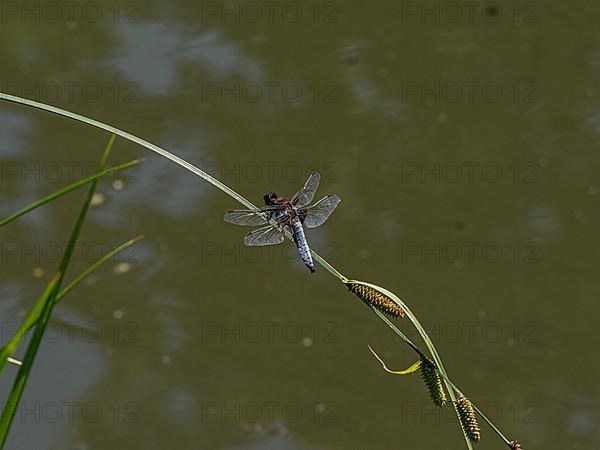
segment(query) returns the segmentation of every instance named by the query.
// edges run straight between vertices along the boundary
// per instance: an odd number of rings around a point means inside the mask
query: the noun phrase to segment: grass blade
[[[141,138],[112,126],[79,114],[39,102],[0,92],[0,99],[45,111],[83,123],[101,129],[135,143],[162,156],[183,167],[212,184],[213,185],[241,203],[248,208],[256,210],[259,209],[248,200],[226,185],[202,170],[183,159],[164,149]]]
[[[258,210],[256,206],[238,193],[210,175],[181,158],[145,140],[112,126],[90,118],[46,104],[30,100],[4,93],[0,93],[0,100],[3,100],[46,111],[110,132],[153,151],[170,160],[207,181],[249,209]],[[408,308],[396,295],[380,287],[362,282],[358,282],[380,290],[383,294],[391,297],[396,303],[407,311],[410,319],[417,329],[430,352],[443,379],[458,417],[458,411],[456,407],[456,396],[439,355],[435,347],[414,314]],[[370,305],[374,312],[411,347],[422,356],[427,356],[414,344],[380,311]],[[311,250],[314,259],[332,275],[339,279],[345,285],[351,281],[315,252]],[[474,449],[467,435],[463,433],[469,450]],[[503,439],[508,442],[495,426],[484,416],[484,417]],[[290,232],[285,235],[290,238]],[[474,405],[475,410],[479,412]]]
[[[20,368],[6,403],[5,403],[0,421],[0,448],[3,448],[19,402],[27,378],[23,371],[27,366],[27,375],[32,361],[27,362],[27,357]],[[37,301],[34,310],[41,310],[49,300],[56,287],[59,280],[58,272],[50,281],[42,294]],[[6,358],[3,357],[1,362],[2,366],[6,363]]]
[[[82,272],[61,291],[56,297],[55,302],[59,302],[72,290],[85,279],[91,275],[96,269],[115,255],[125,249],[131,246],[135,243],[144,238],[143,236],[138,236],[125,242],[106,254]]]
[[[5,404],[0,421],[0,449],[4,448],[12,422],[29,376],[46,328],[56,301],[56,297],[70,263],[71,257],[98,183],[96,178],[91,184],[87,197],[80,211],[70,236],[66,249],[57,272],[43,294],[43,306],[31,341],[26,351],[23,363],[18,372],[9,396],[8,402]],[[112,134],[100,160],[99,168],[103,170],[115,140],[116,136]]]
[[[0,371],[2,371],[10,356],[13,355],[20,342],[28,330],[23,326],[29,318],[34,316],[39,318],[47,299],[52,292],[58,280],[57,275],[55,275],[50,282],[49,282],[41,296],[39,297],[31,311],[25,320],[21,325],[13,337],[4,345],[0,351]],[[28,329],[34,324],[32,322]]]
[[[381,287],[370,283],[354,280],[348,282],[364,285],[376,290],[389,297],[401,307],[416,328],[432,356],[446,386],[458,419],[460,420],[459,410],[456,406],[456,396],[451,384],[447,381],[448,377],[441,359],[435,346],[422,325],[416,316],[406,304],[397,296],[393,292]],[[461,427],[466,444],[469,450],[473,450],[472,444],[469,438]],[[393,330],[398,329],[388,320],[384,320]],[[386,317],[376,309],[372,308],[382,319]],[[414,349],[415,345],[408,341]],[[419,351],[422,356],[423,354]]]
[[[66,186],[51,194],[33,203],[4,219],[0,220],[0,228],[33,210],[50,202],[86,184],[94,181],[110,173],[121,171],[136,165],[143,161],[142,159],[137,159],[110,168]]]
[[[36,305],[31,311],[20,325],[14,336],[12,336],[8,343],[4,345],[0,351],[0,372],[7,362],[16,365],[22,365],[22,362],[15,360],[10,357],[14,352],[22,339],[37,322],[39,318],[43,305],[43,301],[40,306]],[[71,291],[84,280],[92,274],[103,264],[109,260],[115,255],[142,239],[142,235],[123,243],[101,257],[82,272],[72,281],[56,296],[55,303],[60,301]]]

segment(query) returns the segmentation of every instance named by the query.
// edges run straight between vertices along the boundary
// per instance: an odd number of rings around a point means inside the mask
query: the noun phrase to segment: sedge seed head
[[[349,282],[347,286],[351,292],[361,299],[365,303],[374,307],[385,314],[394,318],[401,317],[405,317],[405,311],[395,302],[391,298],[372,288],[358,283]]]

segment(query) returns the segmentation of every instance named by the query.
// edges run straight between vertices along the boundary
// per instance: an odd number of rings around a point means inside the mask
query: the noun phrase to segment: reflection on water
[[[66,323],[82,323],[81,317],[69,314],[59,307],[56,316],[59,320],[51,322],[41,349],[38,353],[35,368],[14,419],[9,447],[16,449],[41,448],[45,445],[49,448],[62,442],[70,446],[77,442],[80,431],[78,422],[95,417],[99,403],[86,399],[87,394],[107,373],[107,359],[99,346],[75,337],[78,335],[73,329],[61,324],[63,319]],[[23,318],[14,315],[14,309],[3,304],[2,313],[3,321],[2,328],[3,340],[15,331],[15,326]],[[0,383],[3,392],[8,392],[11,386],[9,376],[5,375]],[[12,377],[16,372],[15,367],[9,366],[6,371]],[[109,408],[104,403],[100,408],[105,412]],[[40,436],[44,436],[44,443],[40,443]],[[32,432],[33,426],[38,431]]]
[[[2,144],[0,147],[0,155],[5,162],[9,158],[22,158],[26,156],[28,149],[27,136],[35,131],[34,122],[31,117],[24,113],[11,111],[3,108],[0,112],[0,120],[3,126],[0,130],[0,141]]]
[[[179,71],[184,69],[183,65],[196,64],[202,70],[206,70],[210,76],[217,77],[239,76],[260,83],[263,77],[260,64],[244,52],[241,46],[226,39],[225,32],[217,29],[208,31],[192,30],[167,22],[157,23],[119,24],[116,28],[119,44],[115,52],[118,56],[111,56],[103,66],[113,67],[121,74],[122,78],[136,83],[145,94],[152,95],[171,95],[175,91],[181,91],[181,80]]]

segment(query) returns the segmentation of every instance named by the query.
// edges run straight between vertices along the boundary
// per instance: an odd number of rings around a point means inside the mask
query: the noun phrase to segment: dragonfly
[[[290,232],[301,257],[311,273],[315,272],[314,264],[309,246],[303,228],[315,228],[326,222],[341,200],[337,195],[328,195],[311,205],[320,182],[320,173],[312,172],[303,186],[290,200],[279,198],[275,192],[269,192],[263,196],[265,206],[259,209],[231,210],[225,213],[224,220],[229,223],[244,226],[264,226],[246,234],[243,241],[246,246],[261,246],[281,244],[284,240],[286,228]]]

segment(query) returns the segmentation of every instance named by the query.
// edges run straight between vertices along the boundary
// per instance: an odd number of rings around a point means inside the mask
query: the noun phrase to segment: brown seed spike
[[[405,312],[400,306],[389,297],[370,287],[358,283],[350,282],[346,284],[350,291],[360,298],[364,302],[374,307],[380,311],[394,318],[401,317],[405,317]]]
[[[462,428],[469,439],[473,442],[478,442],[481,437],[480,429],[471,401],[467,398],[461,395],[459,395],[456,401],[456,405]]]
[[[522,450],[521,446],[519,442],[515,440],[509,442],[509,448],[512,450]]]
[[[429,392],[431,398],[434,404],[439,407],[443,406],[446,401],[446,395],[443,387],[441,378],[434,365],[430,360],[423,356],[421,359],[421,376]]]

